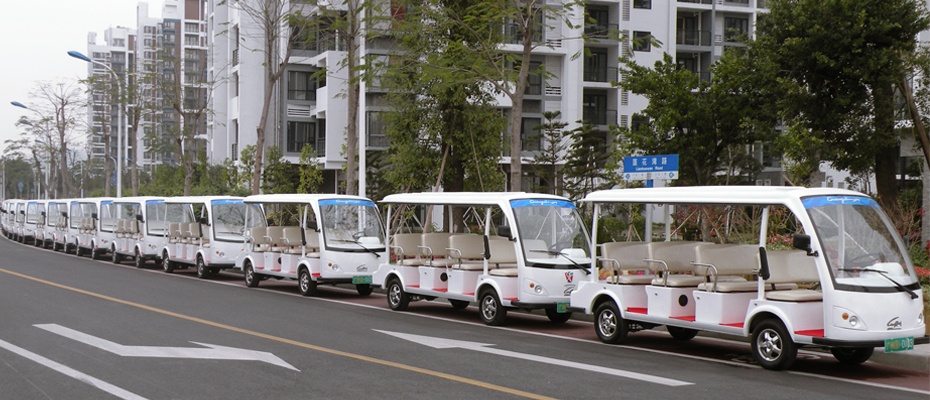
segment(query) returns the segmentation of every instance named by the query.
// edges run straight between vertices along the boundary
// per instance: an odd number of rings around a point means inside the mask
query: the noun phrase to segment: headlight
[[[334,271],[339,271],[340,269],[340,267],[335,263],[328,263],[328,267],[332,269]]]
[[[543,296],[547,295],[546,289],[541,285],[533,280],[527,279],[525,285],[526,283],[525,289],[527,293]]]
[[[867,327],[860,317],[851,311],[840,307],[834,307],[833,317],[833,325],[840,328],[858,330],[867,330]]]

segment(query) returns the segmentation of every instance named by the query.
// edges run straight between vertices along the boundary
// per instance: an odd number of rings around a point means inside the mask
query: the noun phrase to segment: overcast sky
[[[120,26],[135,27],[138,0],[25,0],[27,1],[4,2],[4,10],[0,14],[0,49],[4,58],[0,66],[0,89],[3,93],[0,105],[0,148],[5,148],[4,141],[17,138],[21,131],[16,128],[15,123],[21,115],[35,115],[30,111],[12,106],[9,102],[18,101],[27,105],[33,101],[28,95],[40,81],[52,81],[63,79],[75,81],[86,77],[87,69],[86,63],[68,56],[66,51],[75,50],[86,54],[88,32],[97,32],[97,44],[103,44],[103,33],[106,28]],[[163,0],[149,0],[149,16],[160,16]]]

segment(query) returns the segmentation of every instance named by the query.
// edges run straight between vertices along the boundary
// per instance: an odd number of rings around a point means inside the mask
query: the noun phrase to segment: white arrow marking
[[[145,400],[145,398],[121,388],[66,366],[2,340],[0,340],[0,347],[4,348],[14,353],[22,356],[54,370],[67,376],[88,384],[122,399],[129,400]]]
[[[128,346],[122,345],[77,331],[55,324],[41,324],[33,326],[80,342],[125,357],[144,357],[237,360],[248,360],[261,361],[300,372],[298,369],[271,353],[195,342],[191,342],[208,348],[188,348],[144,346]]]
[[[515,352],[487,347],[494,345],[490,344],[455,340],[395,332],[376,330],[375,331],[438,349],[461,348],[485,353],[537,362],[595,372],[670,386],[680,386],[693,385],[693,383],[639,373],[593,365]]]

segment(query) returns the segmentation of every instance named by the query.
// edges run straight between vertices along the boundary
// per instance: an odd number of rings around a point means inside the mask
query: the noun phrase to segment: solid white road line
[[[70,377],[86,383],[90,385],[122,399],[133,400],[147,400],[145,398],[106,382],[83,373],[39,355],[2,340],[0,340],[0,347],[4,348],[14,353],[22,356]]]

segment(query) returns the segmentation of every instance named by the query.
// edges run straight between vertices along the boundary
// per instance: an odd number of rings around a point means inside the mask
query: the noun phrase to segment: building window
[[[185,45],[190,46],[199,46],[200,42],[199,38],[198,36],[190,35],[185,35]]]
[[[738,40],[748,34],[748,30],[749,22],[747,18],[726,17],[724,20],[725,41],[729,42]]]
[[[521,134],[522,148],[523,151],[539,151],[541,146],[540,145],[541,139],[539,126],[540,126],[542,122],[540,118],[524,118],[522,120]]]
[[[633,8],[640,9],[651,9],[652,1],[650,0],[633,0]]]
[[[232,97],[236,97],[239,96],[239,76],[238,72],[234,72],[232,76],[232,87],[231,89],[232,93]]]
[[[185,32],[190,33],[198,33],[200,29],[198,23],[191,23],[187,22],[189,23],[185,23]]]
[[[316,101],[316,97],[315,78],[312,77],[313,73],[306,71],[289,71],[288,80],[288,100],[305,100]]]
[[[650,40],[652,36],[650,32],[638,31],[633,32],[632,50],[640,52],[651,52],[651,45]]]
[[[323,148],[317,141],[316,124],[311,122],[288,121],[287,144],[287,152],[298,153],[307,145],[312,145],[317,157],[321,157],[325,154]]]

